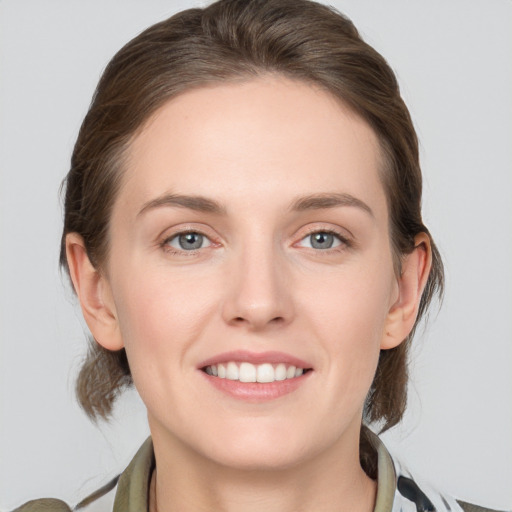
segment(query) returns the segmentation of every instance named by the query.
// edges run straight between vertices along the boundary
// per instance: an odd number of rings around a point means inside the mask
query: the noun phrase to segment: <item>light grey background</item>
[[[447,269],[447,291],[444,307],[415,346],[409,411],[402,426],[385,436],[389,446],[417,473],[458,497],[495,507],[512,508],[512,116],[512,2],[508,0],[373,0],[340,0],[331,2],[351,17],[369,42],[382,52],[396,71],[420,137],[425,183],[424,216],[443,254]],[[191,0],[176,1],[56,0],[0,0],[0,398],[0,509],[9,509],[26,500],[44,496],[61,497],[72,504],[122,470],[147,434],[144,411],[134,392],[124,397],[111,424],[92,425],[74,402],[73,382],[85,345],[82,322],[72,295],[56,268],[62,216],[57,191],[66,172],[72,146],[101,70],[116,50],[145,27],[181,9],[202,4]]]

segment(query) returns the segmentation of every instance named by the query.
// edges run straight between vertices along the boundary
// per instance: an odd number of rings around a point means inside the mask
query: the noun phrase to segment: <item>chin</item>
[[[301,437],[301,432],[296,429],[292,430],[276,427],[272,428],[261,428],[235,432],[224,436],[215,436],[215,440],[202,447],[203,455],[220,465],[238,470],[253,471],[275,471],[289,469],[312,457],[324,448],[323,446],[316,446],[305,432]]]
[[[241,450],[234,446],[231,452],[225,452],[221,454],[212,454],[216,463],[222,466],[228,467],[240,471],[264,472],[273,471],[280,471],[289,469],[298,465],[305,458],[303,454],[293,449],[282,449],[284,447],[260,446],[253,449],[246,447],[241,447]]]

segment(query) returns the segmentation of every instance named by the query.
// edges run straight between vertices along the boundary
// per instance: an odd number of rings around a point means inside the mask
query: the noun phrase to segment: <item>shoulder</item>
[[[472,504],[462,501],[458,500],[458,503],[464,512],[500,512],[494,509],[485,508],[477,505]],[[505,512],[506,511],[501,511],[501,512]]]
[[[30,501],[13,510],[13,512],[71,512],[70,507],[63,501],[56,499],[48,498],[44,498]]]
[[[80,502],[73,508],[63,501],[58,499],[48,498],[38,499],[30,501],[12,511],[13,512],[112,512],[119,476],[118,476]]]
[[[466,502],[455,498],[450,495],[445,493],[423,481],[413,477],[404,468],[397,464],[397,487],[395,497],[395,503],[400,503],[401,507],[400,510],[408,510],[404,505],[412,502],[416,506],[416,511],[429,512],[507,512],[488,508]]]
[[[73,507],[61,500],[50,498],[39,499],[30,501],[15,509],[11,512],[110,512],[114,510],[120,510],[134,512],[146,512],[150,478],[155,464],[152,441],[149,437],[140,448],[122,474],[116,477]]]
[[[391,455],[378,436],[370,432],[369,438],[377,453],[378,463],[378,479],[377,502],[374,512],[393,512],[397,511],[406,512],[499,512],[500,511],[475,505],[455,498],[439,490],[423,480],[412,475],[406,467],[396,458]]]
[[[423,512],[507,512],[488,508],[473,504],[457,499],[434,488],[427,484],[402,473],[398,476],[393,511],[395,510],[397,505],[400,505],[400,510],[408,510],[407,505],[412,503],[416,511]]]

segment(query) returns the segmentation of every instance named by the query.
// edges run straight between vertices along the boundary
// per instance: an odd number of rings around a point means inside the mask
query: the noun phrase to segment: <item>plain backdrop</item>
[[[428,329],[417,338],[412,355],[412,373],[409,410],[402,425],[384,436],[390,449],[415,473],[457,497],[498,508],[512,508],[512,4],[508,0],[338,0],[331,3],[351,17],[366,39],[386,57],[396,72],[419,134],[425,182],[424,215],[444,257],[447,270],[446,299],[439,315],[432,315]],[[29,499],[46,496],[60,497],[73,504],[122,470],[148,433],[143,407],[133,391],[122,398],[112,423],[91,424],[76,404],[73,392],[74,379],[86,345],[82,317],[57,263],[61,223],[58,187],[66,173],[74,140],[103,67],[121,46],[147,26],[179,10],[204,3],[189,0],[0,0],[0,373],[1,385],[0,434],[0,509],[7,510]]]

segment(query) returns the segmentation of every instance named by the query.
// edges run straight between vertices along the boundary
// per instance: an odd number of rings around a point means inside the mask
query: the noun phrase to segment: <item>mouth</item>
[[[284,363],[273,364],[269,363],[255,364],[248,362],[229,361],[225,363],[214,364],[205,366],[200,369],[210,376],[245,383],[270,383],[283,381],[297,378],[312,370],[311,368],[306,368]]]
[[[218,390],[232,397],[254,403],[262,402],[278,398],[291,393],[303,386],[313,372],[313,367],[305,361],[288,354],[277,352],[256,353],[243,350],[239,350],[218,355],[201,363],[198,368],[204,376],[206,380]]]

